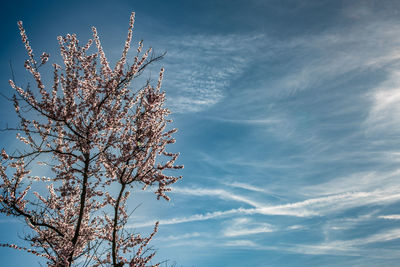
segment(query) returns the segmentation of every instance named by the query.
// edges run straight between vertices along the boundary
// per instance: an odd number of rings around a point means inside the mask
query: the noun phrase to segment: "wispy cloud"
[[[394,220],[400,220],[400,214],[394,214],[390,215],[383,215],[377,217],[381,219]]]
[[[279,88],[292,93],[298,91],[315,87],[328,82],[330,85],[350,79],[357,72],[375,69],[380,69],[386,65],[394,62],[399,59],[399,53],[400,39],[398,34],[400,31],[400,27],[394,27],[390,22],[386,23],[381,21],[355,25],[346,31],[340,30],[341,31],[333,30],[320,34],[312,36],[302,36],[289,42],[288,46],[297,48],[299,52],[298,57],[302,57],[300,71],[298,68],[279,81]],[[332,78],[341,76],[339,81],[332,80]],[[386,41],[385,45],[381,45],[383,40]],[[313,50],[312,57],[308,53]]]
[[[323,197],[307,199],[302,201],[278,205],[269,205],[257,206],[254,208],[240,208],[223,211],[219,211],[202,214],[197,214],[185,217],[171,218],[173,219],[160,220],[160,224],[168,225],[221,218],[222,217],[237,215],[249,215],[260,214],[258,215],[304,217],[326,216],[330,214],[339,213],[353,208],[367,206],[372,204],[379,205],[393,203],[400,200],[400,188],[397,187],[390,190],[377,190],[369,192],[351,192]],[[142,227],[154,225],[154,221],[135,224],[127,227]],[[196,191],[200,194],[208,194],[208,191]],[[216,192],[210,191],[212,195]],[[214,194],[219,197],[221,194]]]
[[[304,244],[300,243],[293,244],[280,242],[273,245],[268,245],[257,242],[253,239],[246,238],[236,239],[239,235],[235,236],[227,236],[230,240],[218,242],[213,242],[209,240],[200,239],[193,243],[193,241],[183,240],[177,241],[178,246],[185,246],[190,245],[214,247],[235,247],[235,249],[266,250],[264,251],[276,251],[294,254],[315,255],[349,256],[354,256],[367,258],[388,259],[397,259],[400,255],[399,251],[394,249],[378,248],[370,245],[378,244],[395,240],[400,239],[400,231],[399,227],[394,229],[384,230],[374,234],[365,237],[345,240],[335,240],[326,242],[308,243]]]
[[[400,169],[392,169],[388,171],[381,171],[373,170],[361,172],[358,172],[342,176],[336,177],[333,179],[323,183],[307,186],[302,189],[303,194],[312,196],[319,195],[332,195],[344,193],[348,192],[363,191],[374,191],[377,189],[382,190],[386,190],[391,193],[398,185],[398,178],[400,174]],[[378,153],[373,155],[376,157],[382,157],[388,161],[387,156]]]
[[[205,234],[203,233],[201,234],[197,232],[193,232],[191,233],[187,233],[180,235],[175,235],[163,236],[156,238],[160,241],[165,241],[180,240],[196,238],[202,236],[203,238]]]
[[[369,192],[349,192],[341,194],[332,195],[324,197],[312,198],[302,201],[279,205],[267,206],[257,209],[258,214],[271,215],[281,215],[301,217],[323,216],[334,213],[341,212],[352,208],[366,206],[372,204],[386,204],[395,202],[400,200],[400,188],[396,187],[389,190],[377,190]]]
[[[299,230],[306,229],[307,227],[303,225],[291,225],[293,226],[289,226],[285,229],[290,230]]]
[[[340,254],[341,251],[345,255],[349,252],[356,255],[363,255],[368,252],[371,253],[370,249],[365,248],[370,244],[392,241],[400,238],[400,228],[394,228],[396,229],[385,230],[365,237],[353,239],[343,240],[336,240],[313,245],[300,245],[297,247],[303,249],[303,253],[310,254]],[[398,258],[398,255],[392,255]]]
[[[263,205],[264,204],[259,203],[241,195],[236,194],[222,189],[216,189],[194,188],[190,188],[176,187],[172,189],[174,193],[189,195],[194,196],[206,196],[217,197],[224,200],[232,200],[248,204],[254,207],[259,207]]]
[[[385,242],[393,240],[398,239],[400,238],[400,228],[396,228],[394,229],[381,231],[381,232],[362,238],[350,240],[348,241],[343,241],[343,243],[348,244],[352,246],[360,245],[363,246],[367,244],[381,242]]]
[[[172,41],[166,45],[169,49],[165,63],[167,71],[165,81],[166,88],[171,88],[171,101],[167,104],[176,113],[195,112],[203,110],[218,103],[225,95],[224,91],[233,81],[232,77],[237,77],[243,72],[256,55],[257,49],[263,42],[264,35],[245,35],[231,34],[229,35],[196,35],[180,37]],[[246,51],[245,56],[242,51]]]
[[[245,213],[243,214],[249,213],[253,210],[243,209],[245,208],[240,208],[238,209],[234,209],[225,211],[221,211],[211,212],[203,214],[197,214],[189,216],[176,218],[159,220],[160,225],[171,225],[175,224],[192,222],[197,221],[201,221],[213,219],[234,214]],[[127,227],[125,228],[137,228],[142,227],[153,226],[154,225],[154,221],[148,221],[150,222],[137,223],[125,226]]]
[[[251,191],[260,192],[265,192],[265,189],[248,184],[239,182],[221,182],[224,184],[228,186],[233,187],[239,188]]]
[[[379,85],[378,85],[376,89],[369,94],[372,104],[372,106],[365,122],[365,126],[367,129],[368,133],[398,134],[400,130],[399,124],[400,120],[397,115],[400,111],[400,72],[395,69],[391,69],[389,74],[386,80]]]
[[[232,220],[230,220],[224,223],[226,227],[223,232],[223,235],[227,237],[234,237],[248,235],[267,233],[272,232],[276,230],[276,228],[271,225],[267,223],[256,222],[250,219],[250,218],[243,217],[241,218],[236,218]]]
[[[257,169],[294,169],[299,166],[299,163],[293,162],[295,163],[289,162],[284,162],[277,160],[272,159],[266,160],[257,159],[253,158],[246,158],[243,156],[237,155],[227,158],[223,158],[213,157],[205,153],[199,152],[198,155],[199,159],[206,163],[220,168],[224,168],[227,166],[231,167],[234,166],[253,167]]]
[[[259,245],[254,242],[250,240],[231,240],[223,243],[224,246],[241,247],[248,247],[253,248],[251,247],[256,247]]]
[[[273,117],[268,118],[248,119],[230,119],[219,117],[211,117],[210,119],[219,121],[224,122],[226,122],[238,124],[259,125],[271,125],[278,124],[282,122],[282,119],[280,119],[276,117],[272,118]]]
[[[385,258],[390,259],[399,257],[399,251],[387,249],[368,248],[367,246],[370,244],[392,241],[400,238],[400,229],[396,228],[396,229],[387,230],[362,238],[344,240],[340,240],[311,244],[283,244],[281,243],[274,246],[263,245],[250,240],[233,240],[225,243],[221,243],[221,246],[229,246],[234,244],[245,249],[272,250],[284,251],[290,253],[313,255],[331,255],[354,256],[361,256],[369,258]],[[379,253],[375,252],[379,251]]]

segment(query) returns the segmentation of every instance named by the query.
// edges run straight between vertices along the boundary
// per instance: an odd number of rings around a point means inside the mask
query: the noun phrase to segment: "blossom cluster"
[[[75,34],[57,37],[64,66],[53,64],[53,86],[46,87],[38,68],[49,60],[50,54],[42,53],[39,67],[22,23],[18,22],[22,40],[29,56],[24,66],[34,79],[37,91],[20,87],[11,79],[10,84],[18,96],[13,98],[15,110],[20,120],[17,137],[29,148],[29,152],[8,154],[5,150],[1,150],[0,173],[1,180],[0,212],[10,215],[23,218],[34,233],[26,237],[33,249],[23,249],[36,255],[48,258],[48,266],[71,266],[81,257],[92,260],[95,267],[103,264],[115,266],[147,266],[155,254],[145,249],[159,228],[157,222],[152,234],[146,238],[125,231],[123,226],[128,222],[127,201],[133,188],[155,188],[156,197],[170,200],[166,193],[170,190],[169,186],[182,177],[166,175],[165,170],[184,168],[174,164],[179,154],[166,152],[166,146],[175,142],[172,135],[177,129],[167,130],[169,110],[164,107],[165,95],[161,90],[164,69],[161,69],[157,84],[154,88],[149,82],[138,91],[131,90],[130,83],[151,63],[160,58],[150,56],[151,49],[142,52],[143,42],[139,43],[132,65],[126,63],[133,35],[134,17],[132,12],[128,33],[121,56],[112,69],[101,45],[96,27],[92,27],[93,38],[81,47]],[[43,163],[49,167],[53,175],[49,177],[30,176],[29,166],[37,157],[48,159],[47,154],[52,157]],[[47,185],[47,194],[32,193],[30,185],[33,181]],[[20,106],[22,102],[36,113],[36,117],[25,114]],[[111,187],[119,189],[114,197],[110,192]],[[90,53],[93,42],[97,51]],[[15,249],[20,247],[5,244]],[[98,249],[103,249],[103,253],[98,254]],[[27,186],[23,181],[31,181]]]

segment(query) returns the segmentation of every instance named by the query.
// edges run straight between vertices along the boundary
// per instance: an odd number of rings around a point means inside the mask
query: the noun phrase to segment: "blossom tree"
[[[36,255],[47,258],[47,266],[72,266],[76,265],[109,266],[147,266],[155,254],[146,247],[158,229],[158,221],[149,237],[130,233],[124,229],[128,219],[127,201],[133,188],[154,189],[158,199],[169,199],[165,192],[172,190],[168,187],[182,177],[165,175],[171,169],[184,168],[174,164],[179,154],[165,151],[166,145],[176,142],[171,136],[177,129],[167,130],[169,110],[164,107],[165,93],[160,91],[164,69],[160,71],[158,82],[153,88],[149,81],[135,91],[130,88],[131,81],[140,75],[148,65],[163,57],[152,56],[151,49],[144,51],[141,41],[131,64],[127,64],[127,55],[130,48],[135,14],[131,13],[127,38],[121,56],[112,69],[101,45],[96,28],[92,27],[93,37],[82,47],[74,33],[58,38],[63,65],[53,64],[53,85],[47,87],[38,69],[49,60],[49,54],[43,53],[37,62],[21,21],[18,25],[28,56],[24,66],[33,77],[37,90],[31,90],[29,86],[24,89],[10,79],[9,84],[16,92],[13,98],[16,113],[20,120],[20,126],[7,129],[17,131],[17,138],[28,147],[22,152],[17,150],[11,154],[1,149],[0,174],[0,211],[4,214],[22,218],[32,231],[25,238],[30,244],[29,248],[6,243],[1,246],[25,250]],[[51,174],[46,177],[31,176],[31,166],[36,163],[44,164]],[[46,185],[47,189],[40,193],[31,191],[31,186]],[[92,43],[96,46],[91,49]]]

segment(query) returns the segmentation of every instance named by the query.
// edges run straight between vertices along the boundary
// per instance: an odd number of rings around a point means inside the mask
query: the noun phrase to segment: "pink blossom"
[[[126,68],[127,57],[133,34],[134,14],[132,12],[127,36],[121,57],[112,71],[101,44],[97,31],[93,26],[93,38],[82,48],[75,34],[57,37],[64,66],[53,64],[53,84],[50,88],[44,85],[22,22],[17,22],[28,56],[25,67],[35,80],[36,92],[18,86],[10,79],[10,84],[19,96],[14,98],[14,106],[21,123],[16,137],[27,146],[26,152],[8,155],[3,148],[1,152],[0,171],[1,213],[23,218],[34,234],[26,237],[32,249],[6,244],[0,246],[22,250],[48,259],[48,266],[70,266],[80,257],[92,258],[95,267],[103,264],[117,266],[124,264],[131,266],[147,266],[155,253],[147,253],[146,248],[158,229],[158,221],[148,238],[126,232],[123,226],[128,222],[129,212],[126,204],[130,196],[129,191],[136,187],[145,189],[154,185],[157,198],[170,199],[165,193],[172,190],[168,187],[181,178],[164,174],[164,170],[184,168],[174,164],[179,154],[166,152],[166,146],[175,142],[171,135],[177,130],[165,131],[169,110],[164,107],[165,93],[160,91],[164,72],[162,67],[156,87],[148,85],[137,92],[129,87],[131,81],[150,63],[157,59],[150,56],[151,48],[142,54],[143,42],[139,43],[133,64]],[[29,166],[35,163],[36,158],[47,154],[51,155],[51,160],[38,163],[48,167],[52,174],[47,177],[30,176]],[[33,181],[48,188],[46,195],[31,191],[30,184],[21,181]],[[19,106],[20,98],[39,118],[31,121]],[[101,255],[95,254],[93,246],[100,242],[107,252]],[[44,52],[40,57],[41,64],[46,64],[50,55]],[[98,53],[87,54],[93,41]],[[119,188],[117,194],[111,194],[110,187]]]

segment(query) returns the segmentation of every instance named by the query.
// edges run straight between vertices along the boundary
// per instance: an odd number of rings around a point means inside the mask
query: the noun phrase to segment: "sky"
[[[330,1],[226,0],[68,1],[5,1],[1,3],[0,92],[8,96],[14,94],[7,81],[11,78],[10,59],[18,82],[23,84],[28,76],[22,65],[26,56],[15,22],[22,19],[34,50],[38,54],[44,51],[57,55],[57,36],[75,32],[83,43],[91,36],[90,26],[97,27],[106,54],[114,63],[120,54],[129,24],[129,12],[136,11],[134,42],[144,40],[145,47],[152,46],[157,53],[167,52],[164,60],[156,64],[146,75],[155,78],[162,65],[166,69],[163,84],[166,95],[166,105],[172,112],[173,126],[180,130],[175,135],[177,142],[169,147],[169,151],[181,153],[177,163],[186,165],[180,173],[184,178],[173,186],[170,202],[158,201],[152,192],[135,192],[129,207],[138,207],[132,216],[128,226],[132,231],[145,234],[151,232],[155,221],[160,221],[160,228],[151,245],[158,250],[154,262],[168,260],[168,264],[187,267],[248,266],[392,266],[400,264],[400,68],[400,1]],[[20,238],[27,230],[19,220],[0,216],[0,241],[24,245]],[[1,266],[40,266],[36,257],[6,248],[0,248]],[[16,125],[12,104],[0,97],[0,127]],[[0,136],[0,146],[10,149],[16,144],[13,134],[2,132]]]

